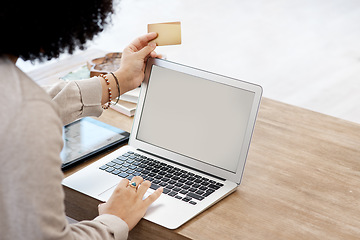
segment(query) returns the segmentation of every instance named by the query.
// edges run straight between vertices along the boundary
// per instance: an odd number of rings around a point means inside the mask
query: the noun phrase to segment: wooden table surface
[[[129,239],[360,239],[360,125],[268,99],[263,97],[241,185],[234,193],[179,228],[175,230],[169,230],[142,219],[135,229],[129,234]],[[40,84],[51,83],[60,76],[85,62],[91,57],[97,57],[101,53],[91,51],[28,73]],[[98,201],[65,187],[66,196],[65,200],[67,215],[77,220],[90,219],[96,216]],[[133,119],[112,110],[106,110],[100,120],[130,132]],[[65,172],[66,177],[96,160],[96,158]]]

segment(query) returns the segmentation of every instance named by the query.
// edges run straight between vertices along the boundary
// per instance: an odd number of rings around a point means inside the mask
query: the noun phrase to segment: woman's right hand
[[[99,205],[98,209],[99,211],[99,215],[106,214],[110,214],[115,215],[119,217],[126,222],[130,230],[132,230],[145,214],[147,209],[153,202],[159,198],[163,190],[162,188],[159,188],[145,199],[143,199],[146,192],[152,184],[148,181],[144,181],[140,176],[135,176],[130,183],[128,179],[122,179],[107,202]],[[130,186],[135,183],[137,186]]]
[[[121,92],[120,95],[137,87],[139,87],[141,83],[144,79],[144,71],[146,62],[149,57],[159,57],[155,51],[156,46],[155,42],[150,42],[157,37],[157,33],[152,32],[137,38],[123,50],[121,60],[120,67],[115,73],[119,80]]]

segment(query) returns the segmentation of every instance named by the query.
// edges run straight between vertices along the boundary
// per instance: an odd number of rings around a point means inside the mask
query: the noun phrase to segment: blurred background
[[[120,51],[135,38],[147,32],[147,24],[163,22],[182,21],[182,45],[158,47],[156,51],[165,55],[168,60],[224,75],[259,84],[263,87],[265,97],[312,110],[347,120],[360,123],[360,1],[356,0],[226,0],[219,1],[213,0],[123,0],[116,3],[116,13],[112,18],[112,24],[93,41],[88,43],[88,49],[101,49],[109,52]],[[33,64],[19,60],[17,65],[25,71],[30,71],[49,63],[37,63]],[[61,59],[70,57],[64,54]]]

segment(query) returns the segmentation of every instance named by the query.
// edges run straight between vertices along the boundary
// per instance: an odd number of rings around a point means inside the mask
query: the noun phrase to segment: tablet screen
[[[120,143],[125,143],[128,139],[129,135],[130,134],[122,130],[106,124],[97,120],[90,118],[83,118],[64,127],[63,132],[64,147],[60,154],[63,164],[63,168],[81,160],[84,160],[94,154]]]

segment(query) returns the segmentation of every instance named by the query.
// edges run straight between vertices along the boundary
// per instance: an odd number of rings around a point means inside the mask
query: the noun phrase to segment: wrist
[[[119,91],[119,96],[120,96],[126,92],[132,90],[131,86],[128,86],[129,81],[128,80],[127,71],[121,68],[114,72],[114,74],[117,78],[119,83],[120,93]]]

